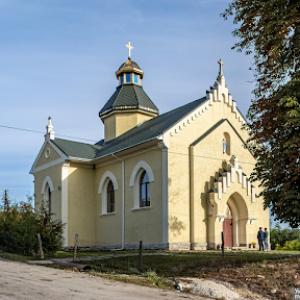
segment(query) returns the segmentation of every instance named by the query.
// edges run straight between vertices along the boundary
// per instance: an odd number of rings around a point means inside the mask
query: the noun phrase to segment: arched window
[[[54,190],[54,186],[52,181],[50,177],[48,176],[46,176],[43,181],[42,185],[41,194],[42,197],[40,198],[42,199],[41,204],[41,209],[50,214],[52,213],[52,194]]]
[[[230,146],[231,148],[230,141],[230,135],[226,132],[224,133],[223,142],[223,154],[231,155],[230,154],[230,149],[231,151]]]
[[[47,212],[50,216],[51,212],[51,198],[52,194],[51,189],[48,183],[47,182],[45,189],[43,203],[44,201],[43,205],[46,213]]]
[[[107,185],[106,193],[107,193],[106,197],[107,201],[107,213],[111,213],[115,211],[115,193],[113,184],[111,180],[110,179]]]
[[[149,164],[146,161],[140,160],[134,167],[131,174],[129,182],[129,186],[134,189],[132,190],[133,194],[133,207],[134,209],[138,209],[142,207],[150,207],[150,188],[152,184],[154,181],[154,174]]]
[[[150,206],[150,198],[149,183],[149,178],[147,172],[144,170],[141,175],[140,177],[139,186],[139,201],[140,207],[145,207]]]
[[[119,190],[118,189],[118,183],[116,178],[112,172],[108,171],[106,171],[102,176],[100,182],[98,190],[98,193],[101,194],[100,201],[100,213],[101,215],[105,215],[116,212],[116,196],[115,191]]]

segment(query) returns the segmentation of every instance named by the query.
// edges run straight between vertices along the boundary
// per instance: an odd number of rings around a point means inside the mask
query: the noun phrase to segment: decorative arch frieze
[[[209,193],[208,210],[208,217],[214,217],[220,221],[223,221],[225,213],[220,209],[225,205],[221,205],[223,200],[227,201],[229,196],[236,191],[231,187],[235,183],[239,183],[244,191],[245,199],[249,204],[256,202],[257,196],[255,192],[255,187],[251,183],[249,179],[243,171],[242,167],[239,164],[237,157],[232,156],[230,163],[227,170],[222,173],[218,173],[214,181]],[[248,221],[251,225],[257,219],[253,217],[249,217]]]
[[[241,167],[236,157],[232,156],[230,163],[224,171],[218,172],[213,181],[211,182],[207,205],[208,237],[208,248],[218,248],[221,244],[221,233],[224,229],[224,221],[226,217],[226,211],[227,207],[230,207],[232,213],[233,225],[233,247],[246,247],[248,244],[248,234],[251,224],[255,224],[257,219],[256,215],[255,206],[252,206],[256,200],[255,189]]]
[[[238,160],[236,156],[232,156],[228,169],[222,173],[219,173],[215,178],[211,193],[214,199],[218,200],[222,200],[223,194],[227,193],[228,189],[230,188],[231,184],[236,182],[241,184],[242,188],[246,190],[248,196],[252,203],[256,201],[255,187],[251,184],[250,180],[244,172],[242,168],[239,164]]]
[[[222,102],[232,109],[231,110],[234,114],[236,119],[243,125],[246,123],[244,118],[237,108],[236,103],[233,99],[226,85],[224,74],[219,74],[214,84],[206,93],[206,101],[202,101],[204,102],[192,112],[185,117],[169,130],[169,136],[174,136],[175,135],[184,129],[184,127],[188,127],[191,124],[212,107],[214,102]]]

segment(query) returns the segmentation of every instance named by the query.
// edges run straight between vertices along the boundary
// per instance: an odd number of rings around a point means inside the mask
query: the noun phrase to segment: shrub
[[[152,285],[159,286],[160,284],[161,279],[157,274],[154,270],[153,272],[151,269],[149,270],[145,273],[145,276],[149,281]]]
[[[271,229],[270,236],[271,248],[272,250],[277,249],[284,246],[287,241],[300,240],[300,230],[298,229],[290,229],[288,228],[282,229],[278,224],[275,226],[276,227]]]
[[[20,203],[22,204],[12,206],[8,209],[4,209],[0,210],[0,250],[26,255],[36,255],[38,252],[38,245],[37,234],[40,233],[43,245],[44,252],[51,255],[61,247],[61,241],[63,228],[63,224],[59,221],[52,220],[50,215],[44,212],[39,214],[35,212],[30,203]]]
[[[300,251],[300,240],[293,240],[291,241],[286,241],[283,247],[280,247],[280,246],[275,249],[281,250],[296,251]]]

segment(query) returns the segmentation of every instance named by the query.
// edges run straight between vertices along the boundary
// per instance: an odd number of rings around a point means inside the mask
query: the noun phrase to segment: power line
[[[44,134],[44,132],[36,130],[28,129],[24,128],[16,127],[0,124],[1,129],[2,128],[15,130],[32,133]],[[193,157],[196,157],[209,159],[213,160],[224,161],[224,159],[219,157],[207,156],[205,155],[193,154]],[[84,138],[66,135],[57,134],[58,136],[82,140],[94,142],[98,142],[95,140]],[[185,156],[189,156],[189,154],[187,153],[185,153],[173,151],[168,150],[168,153],[173,154],[181,155]],[[254,164],[253,162],[243,161],[239,161],[239,162],[252,165]],[[160,151],[154,148],[152,148],[158,151]]]
[[[2,124],[0,124],[0,126],[1,128],[14,130],[26,132],[31,133],[44,134],[44,132],[37,130],[36,130],[25,128],[10,126]],[[96,142],[98,141],[86,138],[79,137],[67,135],[57,133],[57,136],[61,137],[70,138],[81,140],[89,141],[92,142]]]
[[[23,128],[16,127],[5,125],[0,124],[0,127],[8,129],[10,129],[22,131],[36,133],[44,133],[41,131],[35,130]]]

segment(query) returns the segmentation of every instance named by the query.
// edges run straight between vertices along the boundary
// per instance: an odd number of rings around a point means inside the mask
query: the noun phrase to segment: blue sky
[[[249,68],[251,64],[251,58],[230,49],[235,40],[232,34],[233,26],[231,21],[224,21],[220,15],[229,1],[217,0],[119,0],[0,0],[0,101],[1,113],[0,124],[44,131],[48,115],[52,116],[57,135],[61,134],[98,140],[103,137],[103,127],[97,113],[114,91],[117,83],[114,73],[119,66],[127,57],[126,42],[131,40],[135,47],[131,55],[141,66],[145,74],[143,82],[146,91],[162,112],[204,96],[206,90],[214,83],[218,68],[217,61],[221,56],[225,62],[225,74],[228,86],[241,111],[245,114],[250,104],[253,76]],[[29,133],[0,128],[0,194],[7,187],[13,201],[25,200],[26,194],[33,194],[33,178],[28,172],[44,140],[43,134]]]

